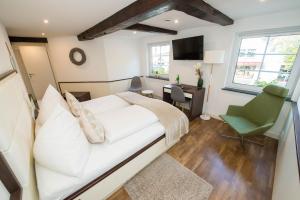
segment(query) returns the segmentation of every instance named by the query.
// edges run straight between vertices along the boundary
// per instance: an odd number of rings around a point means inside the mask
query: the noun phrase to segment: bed
[[[103,144],[90,144],[90,154],[81,176],[77,177],[70,176],[57,172],[45,167],[34,161],[32,154],[32,146],[34,142],[33,132],[34,128],[32,114],[31,105],[25,91],[24,86],[19,75],[14,72],[5,78],[4,82],[0,83],[0,90],[1,94],[8,96],[6,100],[1,99],[1,105],[3,110],[12,108],[17,104],[22,105],[12,110],[22,109],[24,112],[15,112],[10,114],[12,119],[27,119],[22,121],[16,120],[20,124],[17,133],[13,127],[13,121],[2,121],[2,125],[7,122],[11,125],[10,129],[4,130],[6,135],[13,135],[7,143],[14,144],[22,147],[7,154],[10,145],[1,145],[1,158],[7,162],[11,172],[9,179],[14,179],[19,183],[18,190],[22,199],[40,199],[44,200],[61,199],[80,199],[82,200],[105,199],[118,189],[127,181],[156,158],[177,142],[177,141],[167,145],[166,138],[166,130],[159,119],[150,118],[147,112],[143,113],[143,108],[138,105],[133,105],[120,97],[115,95],[110,95],[86,102],[82,102],[82,106],[90,111],[102,121],[107,132],[111,131],[111,135]],[[122,129],[122,137],[116,139],[113,133]],[[9,91],[16,87],[24,89],[15,90],[15,93],[10,95]],[[20,135],[26,138],[26,144],[19,140]],[[24,159],[21,160],[13,155],[15,151]],[[13,99],[17,94],[19,102],[9,100]],[[113,119],[118,126],[114,126]],[[135,115],[129,113],[140,113]],[[137,122],[136,125],[130,121]],[[19,166],[23,166],[21,170]]]

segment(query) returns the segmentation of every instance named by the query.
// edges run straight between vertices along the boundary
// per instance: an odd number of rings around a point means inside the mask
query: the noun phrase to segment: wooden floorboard
[[[220,136],[221,133],[232,135],[235,133],[227,125],[220,121],[216,120],[204,121],[197,119],[190,122],[190,133],[182,138],[180,142],[173,146],[167,153],[198,175],[210,183],[214,188],[209,200],[270,200],[272,195],[273,182],[278,141],[270,138],[265,138],[265,146],[261,147],[253,144],[245,144],[245,151],[241,147],[239,141],[227,139]],[[126,191],[123,187],[109,198],[109,200],[131,200]]]

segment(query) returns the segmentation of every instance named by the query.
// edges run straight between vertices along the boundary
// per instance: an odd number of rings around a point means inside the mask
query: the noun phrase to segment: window
[[[266,34],[254,35],[248,36],[246,35],[239,38],[238,47],[234,58],[233,69],[230,75],[231,83],[227,84],[236,88],[257,91],[269,84],[273,84],[289,88],[290,90],[294,85],[295,79],[299,73],[295,63],[300,45],[300,33],[294,33]]]
[[[169,72],[170,54],[170,44],[168,43],[160,43],[156,44],[153,44],[149,45],[149,75],[158,76],[168,76]]]

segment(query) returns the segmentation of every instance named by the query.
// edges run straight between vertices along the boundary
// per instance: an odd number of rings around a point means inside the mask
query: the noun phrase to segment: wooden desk
[[[195,86],[187,85],[183,84],[181,85],[184,92],[185,97],[189,99],[191,99],[191,107],[189,111],[188,116],[190,120],[194,119],[202,114],[203,105],[205,93],[205,88],[199,89]],[[163,101],[167,102],[172,104],[171,93],[171,89],[174,84],[168,84],[170,85],[165,85],[163,88]]]

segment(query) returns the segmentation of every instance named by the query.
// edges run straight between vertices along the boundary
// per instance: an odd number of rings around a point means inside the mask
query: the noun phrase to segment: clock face
[[[85,63],[86,61],[86,57],[85,53],[82,49],[78,48],[75,48],[71,49],[71,50],[69,54],[70,61],[74,64],[79,66]]]

